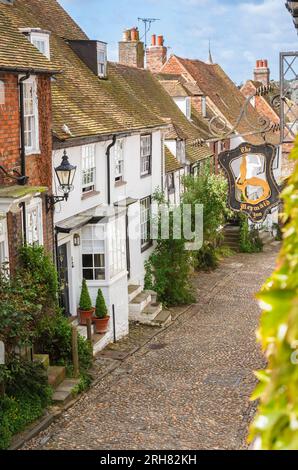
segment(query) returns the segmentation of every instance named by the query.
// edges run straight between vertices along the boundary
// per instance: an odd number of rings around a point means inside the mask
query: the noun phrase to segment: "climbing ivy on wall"
[[[298,164],[296,169],[283,193],[285,226],[283,238],[283,244],[276,271],[266,283],[258,296],[263,310],[260,327],[258,331],[258,337],[266,353],[268,361],[267,370],[257,372],[259,383],[254,393],[252,399],[260,399],[260,403],[257,416],[251,427],[250,439],[254,441],[255,448],[266,450],[289,450],[298,449]],[[298,138],[291,157],[298,160]]]

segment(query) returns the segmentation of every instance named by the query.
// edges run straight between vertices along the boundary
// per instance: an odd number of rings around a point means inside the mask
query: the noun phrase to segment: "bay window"
[[[105,275],[105,234],[104,229],[102,225],[89,225],[84,227],[82,231],[82,275],[84,279],[89,280],[104,280],[106,276]]]
[[[34,78],[30,78],[23,83],[23,87],[24,123],[24,132],[25,148],[26,154],[39,153],[39,138],[38,115],[38,103],[36,81]]]
[[[95,186],[96,182],[95,180],[96,176],[95,153],[95,144],[85,145],[87,146],[82,147],[82,192],[87,193],[95,190]]]
[[[147,175],[151,173],[152,147],[152,136],[150,135],[142,135],[141,138],[141,176],[143,176]]]
[[[114,148],[115,162],[115,183],[120,182],[124,180],[124,139],[118,139]]]
[[[141,249],[144,250],[151,244],[150,232],[151,226],[151,198],[150,196],[145,198],[140,201],[140,211],[141,239]]]
[[[126,262],[126,239],[125,237],[126,233],[126,229],[125,218],[121,217],[114,220],[110,222],[108,230],[109,230],[109,241],[110,273],[110,278],[111,278],[127,269]]]

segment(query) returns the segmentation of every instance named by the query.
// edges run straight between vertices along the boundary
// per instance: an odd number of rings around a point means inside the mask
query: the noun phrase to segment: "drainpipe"
[[[23,82],[29,78],[31,74],[28,71],[25,76],[21,77],[19,80],[19,86],[20,108],[20,140],[21,144],[20,148],[21,170],[21,175],[23,178],[23,185],[25,185],[27,181],[26,174],[25,151],[25,144],[24,121],[24,91]],[[27,223],[26,220],[26,205],[24,201],[21,204],[22,209],[23,231],[23,242],[25,246],[27,244],[26,227]]]
[[[107,162],[107,201],[109,206],[111,202],[111,181],[110,172],[111,174],[110,167],[110,153],[111,149],[116,143],[116,135],[113,135],[112,143],[108,145],[106,152]]]

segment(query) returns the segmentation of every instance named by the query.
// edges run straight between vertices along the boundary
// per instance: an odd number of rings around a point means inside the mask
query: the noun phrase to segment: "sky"
[[[122,0],[66,0],[59,0],[61,4],[79,24],[90,38],[108,42],[108,52],[109,60],[118,61],[118,42],[121,38],[123,30],[138,25],[142,34],[144,30],[143,24],[138,22],[138,18],[148,17],[160,19],[153,24],[148,36],[150,41],[151,34],[164,34],[166,44],[169,48],[169,54],[175,54],[182,57],[195,59],[206,60],[208,56],[208,45],[210,39],[213,58],[214,62],[219,63],[232,79],[238,84],[245,82],[248,78],[253,78],[253,69],[257,59],[268,59],[271,71],[271,79],[278,79],[279,69],[279,51],[296,51],[298,39],[293,25],[291,16],[285,7],[285,0]]]

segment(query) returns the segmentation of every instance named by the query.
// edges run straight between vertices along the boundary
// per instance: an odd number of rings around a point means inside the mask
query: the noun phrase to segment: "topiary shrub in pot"
[[[103,334],[107,332],[108,328],[109,318],[108,311],[103,294],[101,290],[102,289],[98,289],[97,300],[96,298],[95,316],[94,321],[96,333],[101,334]]]
[[[81,293],[78,311],[79,316],[81,325],[86,325],[87,323],[87,319],[89,318],[92,320],[95,308],[92,305],[92,303],[85,278],[84,280],[83,278]]]

